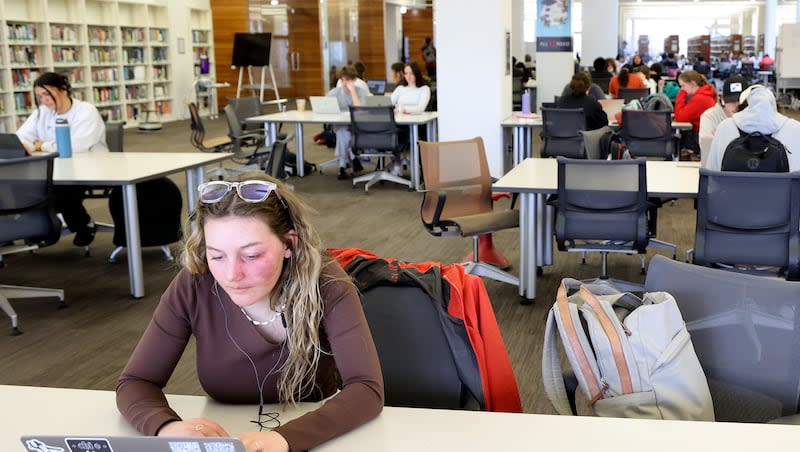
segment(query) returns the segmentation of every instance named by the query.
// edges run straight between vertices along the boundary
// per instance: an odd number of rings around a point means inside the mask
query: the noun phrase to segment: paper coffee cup
[[[306,104],[306,100],[304,99],[297,99],[296,102],[297,110],[301,112],[303,112],[305,109]]]

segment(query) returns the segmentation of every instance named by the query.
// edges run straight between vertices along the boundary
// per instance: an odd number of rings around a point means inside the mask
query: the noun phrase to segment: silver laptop
[[[335,97],[323,96],[310,96],[311,107],[313,112],[317,114],[337,114],[341,112],[339,106],[337,99]]]
[[[134,436],[76,436],[38,435],[25,435],[21,439],[26,451],[31,452],[246,452],[242,442],[235,438],[223,438],[203,437],[193,438]]]
[[[23,157],[27,154],[21,141],[15,133],[0,133],[0,158],[16,158]]]
[[[365,97],[365,106],[392,106],[391,97],[383,95],[374,95]]]

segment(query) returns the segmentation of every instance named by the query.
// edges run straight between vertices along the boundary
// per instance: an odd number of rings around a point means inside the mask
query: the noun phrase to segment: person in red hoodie
[[[705,111],[715,105],[717,96],[715,88],[709,83],[705,76],[693,70],[681,72],[678,81],[681,88],[676,98],[674,106],[674,121],[692,123],[692,131],[682,131],[680,144],[682,157],[699,160],[700,150],[698,137],[700,118]]]

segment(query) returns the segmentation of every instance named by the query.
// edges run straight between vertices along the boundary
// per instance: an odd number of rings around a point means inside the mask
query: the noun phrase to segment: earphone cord
[[[258,387],[260,411],[259,409],[259,416],[261,416],[264,402],[263,391],[263,386],[268,378],[272,375],[280,363],[284,352],[286,341],[281,344],[279,355],[274,365],[266,374],[263,379],[259,378],[257,367],[253,359],[240,345],[234,338],[230,330],[227,312],[221,299],[218,292],[218,285],[216,281],[214,283],[214,291],[219,304],[224,316],[226,333],[233,344],[248,360],[252,367]],[[266,413],[271,419],[280,423],[277,418],[278,413]],[[262,429],[263,427],[260,422],[256,422]]]

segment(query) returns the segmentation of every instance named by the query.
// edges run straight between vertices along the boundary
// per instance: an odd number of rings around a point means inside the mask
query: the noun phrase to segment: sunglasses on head
[[[271,182],[258,180],[248,180],[240,182],[212,181],[203,183],[198,186],[199,198],[201,202],[208,204],[216,203],[223,199],[233,189],[243,201],[251,203],[256,203],[264,201],[272,192],[277,190],[277,185]],[[284,204],[282,199],[278,196],[282,204]]]

